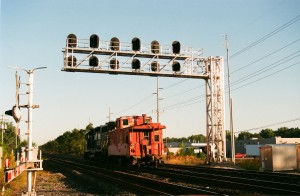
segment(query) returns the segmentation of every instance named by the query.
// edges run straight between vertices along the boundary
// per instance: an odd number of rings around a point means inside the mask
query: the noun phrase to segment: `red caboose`
[[[163,142],[163,131],[166,127],[158,123],[153,123],[152,118],[147,116],[143,114],[142,116],[124,116],[116,119],[116,126],[115,130],[108,133],[109,142],[108,149],[108,155],[111,157],[116,157],[121,158],[118,160],[130,160],[131,164],[143,162],[150,163],[157,163],[162,156],[164,147]]]

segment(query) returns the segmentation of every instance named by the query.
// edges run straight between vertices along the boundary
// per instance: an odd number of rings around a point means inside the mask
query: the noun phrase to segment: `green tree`
[[[300,130],[297,126],[297,128],[292,128],[283,127],[279,128],[276,132],[275,130],[275,136],[279,136],[287,138],[300,138]]]
[[[85,129],[80,129],[82,130],[74,129],[71,131],[67,131],[52,141],[50,141],[40,147],[46,152],[62,154],[66,154],[81,155],[84,153],[85,141],[85,134],[90,130],[93,128],[91,123],[85,127],[87,128]]]
[[[272,129],[264,129],[259,132],[261,133],[259,133],[262,138],[271,138],[275,136],[275,134]]]
[[[199,143],[203,142],[206,142],[206,137],[204,135],[200,134],[198,135],[193,135],[188,137],[187,140],[191,142],[196,143],[201,142]]]
[[[93,129],[93,125],[94,124],[90,123],[86,126],[86,129],[85,129],[87,132]]]
[[[240,133],[239,134],[237,139],[240,140],[247,140],[252,138],[252,134],[247,131],[244,131]]]
[[[226,140],[231,141],[231,131],[230,130],[226,130]]]

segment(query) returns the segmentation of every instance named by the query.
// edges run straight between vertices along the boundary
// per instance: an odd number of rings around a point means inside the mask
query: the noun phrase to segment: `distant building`
[[[190,142],[186,142],[182,144],[184,145],[186,151],[191,148],[194,149],[194,153],[199,153],[204,152],[206,147],[206,143],[196,143]],[[168,152],[173,153],[176,155],[180,150],[183,147],[180,147],[182,143],[183,142],[167,142],[169,143],[164,143],[166,149],[167,148],[168,148]]]
[[[269,138],[265,139],[261,139],[255,138],[248,140],[236,140],[235,143],[235,152],[237,153],[241,153],[246,154],[246,148],[250,149],[252,153],[253,152],[259,152],[259,147],[266,144],[300,144],[300,138],[282,138],[279,136],[277,137]],[[232,142],[228,141],[226,143],[226,149],[227,157],[231,157],[231,143]],[[257,149],[256,150],[255,145],[257,145]],[[253,155],[254,154],[250,155],[253,156]]]

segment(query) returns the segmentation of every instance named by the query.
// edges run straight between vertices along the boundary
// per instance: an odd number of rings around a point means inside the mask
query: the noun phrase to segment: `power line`
[[[239,71],[247,67],[264,59],[270,56],[275,54],[280,51],[297,42],[300,41],[300,38],[286,45],[281,48],[270,53],[269,54],[262,57],[238,69],[230,73],[234,73]],[[165,98],[166,99],[178,96],[179,95],[183,94],[187,92],[189,92],[205,85],[201,85],[196,87],[195,87],[191,89],[178,93]],[[242,78],[237,81],[233,82],[233,85],[237,83],[237,82],[242,80],[243,81],[248,80],[248,79],[252,78],[250,76],[258,72],[260,72],[259,71],[252,73],[247,76]],[[186,79],[179,82],[178,82],[166,87],[165,89],[173,87],[183,82],[187,81],[188,80]],[[263,72],[260,73],[256,75],[256,76],[266,71],[264,71],[268,66],[260,70],[261,71],[263,71]],[[270,66],[274,64],[276,63],[274,63],[270,65]],[[247,79],[247,77],[248,77],[250,78]],[[277,63],[281,61],[276,62]],[[296,52],[297,53],[300,51]],[[274,68],[273,66],[272,68]],[[268,70],[270,70],[269,68]]]
[[[298,16],[294,18],[278,28],[263,37],[249,45],[243,49],[235,53],[231,56],[231,58],[236,56],[246,51],[274,35],[291,25],[298,21],[300,19],[300,15],[298,15]],[[293,42],[269,54],[239,69],[231,73],[233,73],[245,68],[246,67],[255,63],[274,54],[279,51],[295,43],[300,40],[300,39],[298,39]],[[180,102],[179,103],[164,107],[164,109],[168,108],[172,108],[172,106],[176,106],[176,108],[181,107],[177,105],[183,104],[186,105],[187,103],[185,102],[190,102],[199,99],[199,97],[204,96],[202,95],[190,99],[186,101]],[[120,113],[131,109],[150,98],[152,96],[149,96],[134,105],[129,107],[121,112]],[[177,82],[166,87],[165,86],[163,90],[165,90],[173,87],[188,80],[189,79],[184,79],[184,80]],[[198,88],[199,87],[195,87],[195,88],[190,89],[165,98],[165,99],[177,96],[184,93],[191,91]],[[243,80],[239,82],[238,82],[239,83],[261,74],[261,73],[251,77],[250,76],[256,73],[255,71],[254,73],[250,74],[247,76],[239,80]],[[246,86],[253,83],[270,76],[266,76],[253,82],[249,83],[243,86]],[[269,75],[273,75],[279,72],[279,71]],[[237,84],[237,82],[237,81],[233,82],[233,83]],[[239,88],[233,89],[235,90],[241,88],[240,86]],[[263,70],[267,68],[262,69]],[[190,105],[192,104],[187,104]]]
[[[275,72],[264,77],[258,79],[254,81],[248,83],[244,85],[237,88],[233,89],[233,91],[249,85],[259,81],[263,79],[267,78],[278,73],[287,69],[296,65],[300,63],[300,61],[298,62],[293,64],[289,66],[279,70]]]
[[[267,125],[266,125],[259,127],[248,129],[247,129],[243,131],[235,132],[236,133],[247,132],[259,129],[261,129],[277,125],[282,124],[283,124],[296,121],[300,120],[300,118],[296,118],[294,119],[293,119],[285,121],[275,123]]]
[[[201,87],[206,86],[204,85],[197,85],[196,87],[189,89],[185,91],[180,92],[165,98],[166,99],[178,96],[191,91],[198,89]]]
[[[296,52],[272,64],[262,69],[252,73],[238,80],[233,82],[233,86],[250,79],[259,75],[276,67],[283,64],[276,64],[295,54],[299,52],[299,51]],[[281,48],[270,53],[269,54],[258,59],[249,64],[248,64],[237,70],[231,73],[233,73],[239,71],[246,67],[258,62],[280,51],[297,42],[300,41],[300,39],[298,39],[286,45]],[[199,99],[199,95],[186,101],[181,102],[169,106],[163,107],[164,109],[171,110],[172,106],[176,108],[184,107],[185,106],[191,105],[193,104],[188,104],[185,102],[191,102],[192,100],[195,105],[194,101]],[[200,85],[193,88],[178,93],[165,98],[163,99],[166,99],[178,96],[197,89],[205,85]],[[151,98],[151,95],[150,95],[133,105],[125,109],[118,113],[122,113],[126,111],[130,110],[138,105]],[[183,80],[175,83],[168,86],[161,90],[163,90],[168,89],[176,86],[179,84],[184,82],[188,80],[189,79],[185,79]],[[262,78],[256,81],[249,83],[243,86],[246,86],[253,83],[265,78],[265,77]],[[288,61],[292,59],[293,58],[298,57],[296,56],[289,59],[288,60]],[[181,107],[180,104],[185,104]],[[235,89],[234,90],[241,88],[239,87]],[[166,109],[169,108],[171,109]]]
[[[240,79],[233,82],[232,84],[234,85],[250,79],[259,75],[274,68],[279,66],[283,64],[279,62],[285,61],[285,63],[299,56],[300,56],[300,54],[295,56],[292,56],[300,52],[300,50],[298,51],[293,53],[267,66],[248,75]]]
[[[282,58],[282,59],[263,68],[262,69],[252,73],[247,76],[240,79],[234,82],[233,81],[233,85],[236,85],[240,83],[250,79],[259,75],[276,67],[283,64],[277,64],[280,63],[282,61],[287,59],[288,58],[289,58],[285,63],[288,61],[293,59],[299,56],[299,55],[292,57],[291,56],[300,52],[300,51],[298,51],[286,57]],[[199,96],[195,97],[179,103],[164,107],[164,109],[168,110],[172,109],[174,105],[174,108],[178,108],[190,105],[193,105],[191,104],[187,104],[187,102],[195,101],[195,99],[199,100]],[[285,48],[300,40],[299,38],[291,43],[271,53],[264,57],[259,59],[259,60],[253,62],[257,62],[262,59],[283,49],[284,48]],[[196,87],[195,87],[186,91],[181,92],[171,96],[165,98],[165,99],[177,96],[190,91],[194,90],[198,88],[198,86]],[[258,81],[265,78],[265,77],[262,78],[256,81]],[[183,106],[179,106],[182,104],[183,104]],[[201,85],[199,86],[204,86],[205,85]],[[270,74],[272,75],[276,74],[274,73],[275,74]],[[248,83],[247,85],[249,85]],[[169,107],[170,109],[168,109]]]
[[[243,66],[240,68],[230,73],[232,74],[241,70],[260,61],[278,52],[299,41],[300,41],[300,38],[288,44],[277,50],[270,53],[269,54],[262,57],[244,66]]]
[[[184,82],[188,80],[190,78],[186,78],[188,79],[185,79],[175,83],[163,88],[164,90],[167,89],[171,88],[178,85],[179,84]]]
[[[237,52],[230,56],[232,57],[229,58],[233,58],[241,54],[257,45],[262,42],[276,34],[286,28],[298,21],[300,19],[300,15],[297,16],[289,21],[283,25],[274,30],[261,38],[258,40],[247,46],[241,50]]]
[[[151,98],[152,97],[154,96],[152,94],[148,96],[140,101],[129,107],[117,113],[117,114],[121,114],[125,112],[134,108],[145,101]]]
[[[205,94],[202,94],[202,95],[185,100],[168,106],[163,107],[164,110],[170,110],[195,104],[201,102],[198,100],[205,97]],[[259,81],[266,78],[276,74],[287,69],[296,65],[300,63],[300,61],[289,66],[279,70],[275,72],[263,77],[251,82],[239,87],[232,90],[233,91],[241,88],[251,84]],[[204,98],[203,100],[200,101],[204,101]]]

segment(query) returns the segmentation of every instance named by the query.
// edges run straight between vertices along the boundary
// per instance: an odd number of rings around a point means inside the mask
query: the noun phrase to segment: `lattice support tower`
[[[227,161],[226,154],[226,136],[224,128],[224,122],[225,118],[224,107],[225,102],[224,97],[224,62],[222,57],[209,57],[204,61],[209,77],[206,81],[206,117],[207,123],[206,121],[207,141],[207,156],[206,161],[207,163],[214,162],[218,162]]]

